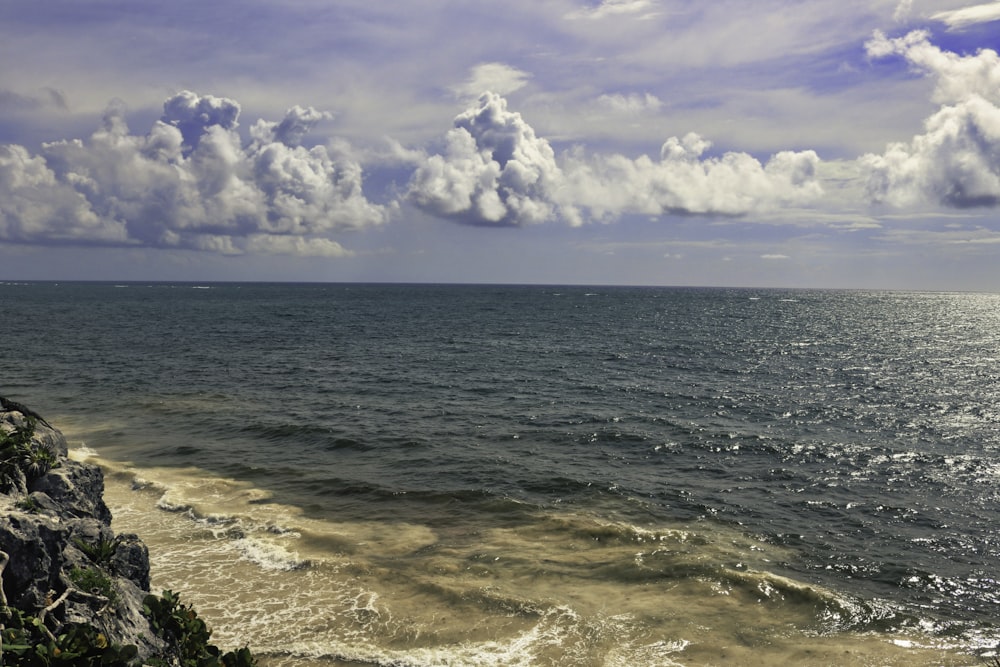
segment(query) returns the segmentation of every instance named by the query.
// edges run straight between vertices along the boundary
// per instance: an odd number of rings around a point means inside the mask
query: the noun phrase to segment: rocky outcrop
[[[112,643],[137,647],[139,659],[163,653],[165,647],[142,612],[144,598],[149,594],[149,556],[147,548],[135,534],[115,534],[111,528],[111,514],[103,499],[104,483],[100,467],[67,459],[67,444],[62,434],[27,409],[5,400],[0,406],[0,440],[10,441],[13,434],[31,437],[26,449],[31,455],[12,462],[14,449],[5,449],[0,462],[0,550],[9,558],[0,572],[6,605],[43,619],[48,630],[56,635],[64,628],[82,624],[94,627]]]

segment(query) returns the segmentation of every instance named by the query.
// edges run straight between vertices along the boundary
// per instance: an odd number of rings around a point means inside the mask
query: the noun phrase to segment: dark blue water
[[[171,470],[231,481],[267,495],[258,505],[296,508],[298,547],[318,569],[328,553],[382,571],[379,613],[416,614],[396,599],[418,571],[442,571],[419,586],[422,607],[454,605],[495,621],[504,603],[535,622],[476,638],[493,644],[540,628],[538,605],[572,610],[593,627],[627,616],[633,644],[624,664],[710,664],[683,629],[666,626],[637,602],[594,620],[553,582],[588,572],[570,588],[658,591],[660,605],[675,585],[687,596],[737,599],[736,626],[762,602],[781,600],[782,627],[821,638],[856,633],[900,634],[970,652],[987,650],[997,636],[1000,492],[1000,295],[829,291],[560,287],[326,285],[0,284],[3,366],[0,393],[29,405],[82,440],[110,466],[130,466],[200,521],[211,514],[193,490],[186,500]],[[463,664],[460,650],[445,660],[398,629],[366,624],[315,656],[346,660],[350,640],[370,647],[352,658],[392,664]],[[432,537],[380,557],[304,523],[340,521],[370,526],[418,528]],[[524,664],[615,664],[605,642],[571,644],[582,657],[540,640]],[[497,554],[520,550],[524,556],[509,570],[486,568],[492,585],[466,581],[498,533],[506,537]],[[786,581],[823,592],[787,609],[792,592],[768,593]],[[686,546],[636,551],[646,541],[670,542],[671,531],[692,531]],[[566,563],[565,553],[581,553],[604,540],[622,546]],[[459,623],[429,644],[454,646],[464,631]],[[654,635],[666,638],[659,659],[649,658]],[[503,601],[469,602],[486,589]],[[267,508],[218,509],[232,517]],[[734,634],[731,623],[718,622],[720,638]],[[551,539],[551,552],[527,554]],[[533,597],[527,577],[547,593]]]

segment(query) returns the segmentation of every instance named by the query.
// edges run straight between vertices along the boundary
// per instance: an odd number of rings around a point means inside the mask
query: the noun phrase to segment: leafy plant
[[[29,496],[25,496],[14,503],[14,507],[22,511],[34,514],[40,512],[42,509],[41,505],[33,498]]]
[[[0,485],[5,489],[17,488],[25,477],[22,467],[22,462],[25,452],[31,447],[31,437],[34,431],[34,421],[29,418],[24,425],[16,425],[12,431],[8,432],[0,430]]]
[[[29,445],[22,454],[21,465],[26,477],[29,482],[38,478],[44,475],[57,465],[57,454],[47,447],[35,442],[33,445]]]
[[[78,548],[93,562],[98,565],[106,567],[110,566],[112,560],[121,542],[120,535],[110,540],[101,535],[96,542],[88,542],[78,538],[73,539],[74,545]]]
[[[10,607],[0,610],[0,617],[4,620],[2,636],[3,666],[38,667],[63,664],[85,666],[114,665],[132,665],[137,657],[137,648],[131,645],[123,646],[112,644],[104,634],[91,625],[71,625],[58,635],[54,635],[45,628],[41,619]]]
[[[119,598],[113,582],[109,575],[97,568],[85,568],[73,567],[69,573],[69,580],[81,591],[106,598],[111,605],[117,604]]]
[[[11,607],[0,606],[0,665],[7,667],[48,667],[61,665],[86,667],[138,665],[138,648],[133,645],[119,645],[111,642],[103,632],[91,625],[75,624],[65,626],[57,636],[47,629],[41,618]],[[165,640],[169,648],[165,654],[149,658],[141,663],[153,667],[256,667],[257,663],[248,647],[224,653],[210,642],[211,632],[190,605],[181,604],[178,595],[165,590],[162,596],[148,595],[144,601],[143,611],[157,636]],[[96,583],[92,589],[104,594],[108,590],[100,590],[106,577],[99,570],[75,568],[71,576],[73,583],[82,589]]]
[[[168,667],[174,665],[185,667],[252,667],[258,664],[247,647],[224,653],[210,643],[211,631],[191,606],[182,604],[178,594],[165,589],[161,596],[149,595],[144,600],[143,610],[156,634],[172,647],[168,654],[148,661],[153,667]]]
[[[32,416],[25,416],[23,424],[16,425],[11,432],[0,431],[0,488],[7,490],[20,487],[40,477],[57,465],[59,456],[48,447],[32,440],[38,419]]]

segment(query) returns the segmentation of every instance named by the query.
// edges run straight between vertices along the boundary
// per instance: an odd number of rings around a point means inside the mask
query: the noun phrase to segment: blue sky
[[[10,0],[0,10],[0,279],[403,281],[842,287],[1000,290],[1000,3],[824,0],[687,1],[659,0],[514,0],[498,3],[415,0],[407,3],[315,0],[138,3],[121,0]]]

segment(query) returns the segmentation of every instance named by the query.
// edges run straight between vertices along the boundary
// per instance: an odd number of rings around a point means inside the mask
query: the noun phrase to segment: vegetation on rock
[[[0,431],[0,490],[9,491],[14,489],[25,490],[27,484],[45,474],[59,463],[56,453],[33,439],[37,419],[32,416],[25,416],[22,424],[14,426],[11,432]]]
[[[42,617],[30,615],[20,610],[4,606],[0,613],[0,617],[3,621],[1,657],[3,666],[38,667],[63,664],[84,666],[136,664],[138,652],[136,646],[119,646],[111,644],[106,636],[91,625],[73,625],[56,635],[49,631]]]
[[[210,643],[211,631],[190,606],[181,604],[178,595],[170,591],[164,591],[162,596],[148,595],[143,610],[158,637],[164,640],[167,648],[162,654],[139,662],[137,648],[132,645],[123,646],[110,643],[106,635],[92,625],[74,624],[61,629],[57,635],[47,628],[44,612],[32,615],[4,604],[0,607],[0,663],[4,667],[39,667],[53,665],[108,666],[147,665],[154,667],[252,667],[258,664],[248,648],[223,653],[219,648]]]
[[[80,591],[102,599],[106,605],[113,607],[119,599],[111,577],[99,568],[85,568],[73,567],[69,573],[69,578],[72,584]]]
[[[73,540],[73,544],[85,554],[91,561],[100,566],[105,567],[109,567],[121,541],[120,536],[112,539],[107,539],[102,536],[93,542],[88,542],[78,538]]]
[[[222,653],[218,648],[210,643],[211,631],[204,622],[191,607],[180,603],[180,596],[166,589],[161,596],[148,595],[144,603],[144,612],[149,619],[154,631],[171,648],[166,656],[154,658],[148,662],[155,667],[169,667],[177,664],[183,667],[250,667],[257,663],[247,648]]]
[[[257,663],[248,648],[224,653],[210,642],[211,631],[190,606],[181,604],[178,595],[166,590],[161,596],[147,595],[142,601],[142,616],[155,637],[161,640],[160,649],[151,644],[142,652],[157,651],[151,655],[141,655],[138,646],[113,642],[105,628],[108,618],[126,613],[117,587],[123,585],[134,589],[137,581],[143,580],[141,591],[148,591],[148,561],[143,560],[145,576],[137,578],[134,572],[116,572],[122,564],[119,552],[124,537],[109,537],[109,530],[87,540],[67,537],[59,552],[72,546],[92,564],[81,567],[60,559],[62,571],[57,577],[64,591],[58,596],[51,590],[39,609],[27,609],[10,606],[4,584],[4,572],[10,562],[10,555],[0,547],[0,667],[16,666],[37,667],[54,665],[107,666],[150,665],[154,667],[253,667]],[[41,439],[35,437],[36,424],[46,422],[35,414],[0,397],[0,408],[21,413],[0,429],[0,493],[24,496],[12,506],[26,513],[38,513],[41,508],[36,500],[26,494],[33,483],[60,465],[60,455]],[[67,606],[82,600],[91,607],[93,623],[67,621],[64,617]],[[106,527],[110,518],[102,518]],[[133,619],[140,619],[137,609]]]

